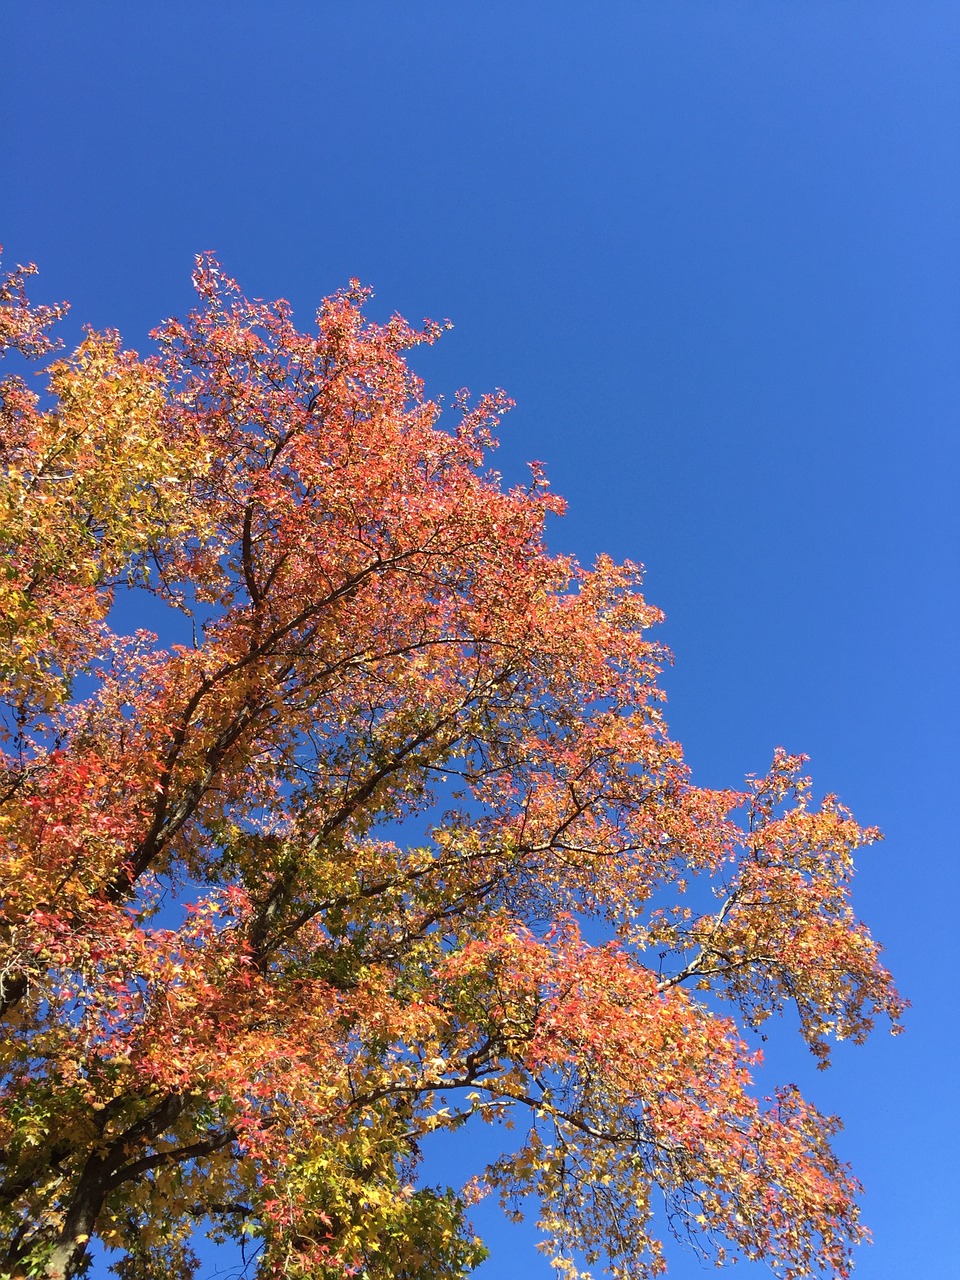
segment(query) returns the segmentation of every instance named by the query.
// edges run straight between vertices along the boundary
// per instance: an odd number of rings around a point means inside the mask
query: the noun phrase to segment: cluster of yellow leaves
[[[50,392],[56,403],[55,411],[22,413],[4,425],[4,483],[0,492],[0,680],[16,696],[32,692],[49,711],[69,687],[69,678],[96,655],[104,640],[97,626],[109,610],[117,576],[140,571],[143,555],[175,537],[197,532],[190,524],[189,480],[196,469],[194,452],[173,443],[164,429],[165,411],[161,375],[120,348],[116,335],[90,335],[69,361],[58,362],[50,369]]]

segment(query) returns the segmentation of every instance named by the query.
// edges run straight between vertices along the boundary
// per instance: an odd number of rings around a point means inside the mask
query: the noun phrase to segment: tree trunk
[[[46,1280],[71,1280],[81,1272],[87,1253],[87,1243],[93,1231],[107,1192],[107,1164],[100,1155],[91,1155],[85,1165],[73,1197],[49,1258],[45,1274]]]

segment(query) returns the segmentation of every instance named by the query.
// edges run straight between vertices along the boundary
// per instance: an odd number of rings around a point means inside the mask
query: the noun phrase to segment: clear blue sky
[[[614,2],[323,0],[6,4],[2,17],[0,234],[8,259],[39,262],[43,300],[71,299],[70,338],[83,322],[114,327],[141,349],[153,323],[188,306],[192,254],[214,248],[251,295],[288,297],[306,325],[319,298],[355,275],[376,288],[375,315],[451,317],[457,328],[418,362],[432,392],[505,387],[519,404],[506,423],[499,465],[513,479],[526,458],[543,459],[571,514],[551,530],[554,549],[641,559],[678,663],[668,677],[671,724],[703,783],[728,786],[765,767],[775,744],[810,753],[815,780],[887,832],[887,842],[864,857],[856,904],[881,938],[912,1007],[905,1036],[838,1053],[832,1072],[818,1076],[797,1043],[778,1036],[772,1070],[847,1120],[840,1146],[867,1186],[865,1212],[877,1242],[859,1255],[860,1280],[956,1276],[958,986],[958,619],[957,412],[960,399],[960,9],[955,0],[640,0]],[[481,1280],[548,1276],[527,1235],[482,1215],[494,1255]],[[675,1249],[671,1274],[684,1280],[703,1274],[695,1259]]]

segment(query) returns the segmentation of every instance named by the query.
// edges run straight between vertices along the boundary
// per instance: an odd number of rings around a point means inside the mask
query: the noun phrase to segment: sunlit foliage
[[[836,1126],[789,1088],[758,1098],[748,1032],[788,1004],[823,1064],[831,1038],[864,1039],[878,1012],[896,1020],[902,1006],[848,897],[853,850],[871,838],[833,798],[813,805],[800,760],[778,751],[768,775],[736,793],[696,788],[660,716],[658,614],[640,595],[638,568],[601,557],[591,570],[544,548],[544,518],[563,509],[534,465],[528,485],[507,491],[487,463],[503,395],[441,407],[425,398],[405,353],[441,330],[365,321],[358,285],[323,302],[312,331],[298,332],[284,303],[249,302],[209,257],[197,265],[198,310],[155,331],[156,353],[142,360],[111,333],[89,335],[72,356],[50,362],[43,396],[14,374],[1,383],[0,688],[4,702],[0,792],[0,1090],[0,1272],[63,1279],[83,1272],[94,1239],[112,1251],[123,1280],[192,1276],[196,1230],[243,1243],[258,1277],[462,1277],[484,1256],[467,1220],[472,1197],[499,1193],[508,1212],[537,1203],[546,1250],[571,1277],[596,1262],[624,1279],[660,1273],[664,1222],[717,1256],[765,1257],[783,1277],[846,1272],[859,1227],[856,1182],[828,1145]],[[426,1134],[507,1119],[503,1156],[457,1193],[418,1181],[418,1152]],[[62,309],[30,309],[20,271],[1,287],[0,339],[19,358],[52,358],[46,332]],[[154,635],[130,620],[146,607]]]

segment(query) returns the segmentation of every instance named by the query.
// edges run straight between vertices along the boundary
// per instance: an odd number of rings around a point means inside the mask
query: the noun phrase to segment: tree
[[[859,1239],[855,1180],[828,1145],[836,1126],[789,1088],[755,1099],[745,1033],[788,1004],[822,1063],[831,1037],[863,1040],[878,1012],[897,1021],[902,1005],[848,899],[853,850],[871,838],[832,797],[814,807],[800,759],[778,752],[769,773],[737,793],[696,788],[662,721],[656,677],[665,653],[646,634],[660,616],[639,594],[639,569],[601,557],[591,571],[544,548],[544,518],[563,509],[535,464],[528,486],[506,491],[485,461],[505,398],[457,396],[449,429],[407,365],[405,351],[441,331],[365,321],[358,285],[323,302],[313,333],[298,333],[286,304],[248,301],[209,257],[196,270],[199,309],[156,330],[157,353],[142,361],[112,333],[90,334],[72,356],[49,364],[49,395],[41,402],[16,375],[2,382],[0,673],[3,690],[1,1004],[3,1022],[0,1217],[1,1273],[61,1278],[82,1274],[93,1239],[118,1252],[122,1280],[194,1274],[193,1235],[245,1241],[259,1276],[462,1277],[484,1254],[464,1217],[471,1197],[495,1191],[511,1213],[533,1196],[553,1265],[569,1275],[601,1257],[618,1278],[661,1272],[660,1219],[715,1253],[767,1258],[787,1278],[819,1268],[843,1277]],[[418,1150],[425,1135],[483,1121],[517,1123],[520,1139],[461,1194],[417,1184]],[[23,289],[28,268],[3,284],[0,340],[21,357],[48,356],[47,327],[63,309],[30,307]],[[150,617],[161,636],[130,627],[131,616]]]

